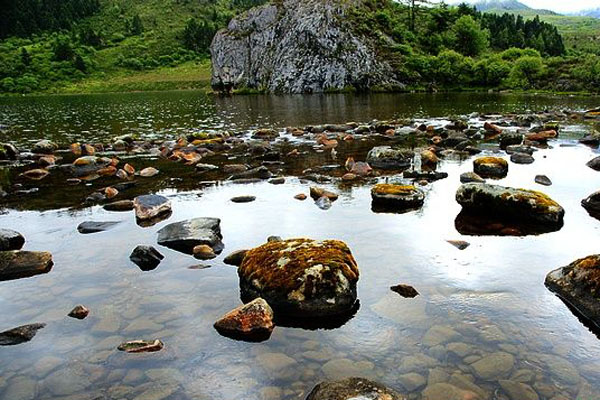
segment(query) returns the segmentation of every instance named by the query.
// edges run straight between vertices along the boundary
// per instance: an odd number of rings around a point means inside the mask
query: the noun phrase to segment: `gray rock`
[[[600,156],[597,157],[589,161],[586,165],[591,168],[597,171],[600,171]]]
[[[259,179],[264,180],[272,177],[272,173],[264,166],[259,167],[255,168],[245,171],[237,173],[231,176],[230,180],[234,180]]]
[[[32,150],[33,153],[46,154],[51,154],[58,149],[58,145],[55,143],[49,140],[40,140],[40,141],[33,145]]]
[[[535,180],[536,183],[546,186],[550,186],[552,185],[552,181],[545,175],[536,175]]]
[[[183,221],[167,225],[158,231],[158,243],[163,246],[188,254],[193,254],[193,247],[200,245],[208,245],[218,254],[224,249],[220,227],[220,219],[214,218],[196,218],[189,220]]]
[[[463,400],[467,399],[478,400],[482,400],[476,393],[458,388],[456,386],[446,383],[437,383],[428,386],[423,392],[422,395],[422,400]]]
[[[101,232],[109,230],[121,222],[117,221],[103,221],[105,222],[97,221],[85,221],[78,225],[77,229],[79,233],[84,234],[88,234]]]
[[[159,216],[159,215],[171,212],[171,204],[170,200],[163,196],[157,195],[143,195],[135,198],[133,203],[137,219],[140,220],[150,220]]]
[[[377,86],[392,88],[403,87],[395,77],[393,70],[387,61],[377,55],[372,40],[359,33],[346,17],[355,4],[328,0],[286,0],[254,8],[230,21],[228,27],[215,35],[211,47],[213,71],[211,84],[216,90],[225,91],[244,87],[274,92],[297,93],[309,93],[349,87],[365,90]]]
[[[20,250],[25,243],[25,239],[20,233],[10,229],[0,229],[0,251]]]
[[[522,145],[511,145],[506,147],[505,151],[509,154],[518,153],[523,153],[531,155],[537,150],[534,147]]]
[[[2,251],[0,254],[0,281],[24,278],[46,273],[52,269],[53,263],[51,254],[47,252],[15,251]]]
[[[398,376],[398,381],[407,391],[412,392],[424,386],[425,386],[426,382],[425,378],[421,375],[413,372],[414,373],[409,373]]]
[[[331,208],[332,204],[331,200],[327,197],[326,196],[322,196],[315,201],[315,204],[322,210],[327,210]]]
[[[406,400],[406,397],[393,390],[382,385],[364,378],[348,378],[338,381],[328,381],[320,383],[311,391],[306,400],[348,400],[352,399],[357,400]]]
[[[539,400],[539,396],[529,385],[522,383],[509,380],[499,380],[499,383],[502,388],[508,395],[511,400]]]
[[[510,160],[514,163],[519,164],[530,164],[534,162],[535,160],[531,155],[524,153],[520,153],[516,152],[516,153],[511,154]]]
[[[460,175],[460,182],[463,183],[484,183],[487,181],[481,177],[477,174],[473,172],[467,172]]]
[[[138,245],[133,251],[130,256],[130,260],[136,264],[142,271],[148,271],[156,269],[156,268],[165,257],[152,246]]]
[[[244,195],[246,196],[238,196],[231,198],[231,201],[235,203],[245,203],[252,202],[256,200],[256,196]]]
[[[515,360],[514,356],[508,353],[502,352],[495,352],[484,357],[480,360],[472,364],[473,371],[478,378],[492,381],[509,375],[514,366]]]
[[[393,170],[396,169],[405,169],[410,167],[413,159],[413,153],[405,150],[397,150],[393,149],[389,146],[379,146],[373,148],[368,152],[366,161],[374,168],[387,169]]]
[[[104,205],[103,208],[108,211],[114,211],[119,212],[126,211],[130,211],[134,209],[134,205],[133,201],[129,200],[119,200],[121,201],[117,201],[110,203]]]
[[[43,323],[35,323],[14,328],[0,333],[0,346],[7,346],[16,345],[27,342],[33,339],[37,333],[37,331],[45,327],[47,325]]]
[[[505,149],[509,146],[513,145],[520,145],[523,141],[523,135],[518,133],[514,133],[504,132],[499,137],[500,148]]]

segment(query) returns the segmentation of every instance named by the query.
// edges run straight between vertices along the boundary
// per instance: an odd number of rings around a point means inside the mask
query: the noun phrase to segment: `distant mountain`
[[[577,13],[575,14],[581,16],[586,16],[596,18],[600,18],[600,6],[599,8],[584,10]]]
[[[525,16],[534,15],[558,15],[554,12],[549,10],[539,9],[533,9],[517,0],[478,0],[471,3],[474,6],[480,11],[484,12],[500,14],[505,12],[518,13]]]

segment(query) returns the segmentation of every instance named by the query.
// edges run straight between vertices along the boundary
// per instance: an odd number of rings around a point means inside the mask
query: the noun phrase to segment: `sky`
[[[586,9],[596,8],[600,7],[600,0],[571,0],[567,1],[557,0],[518,0],[521,2],[532,8],[539,9],[548,9],[556,12],[563,13],[575,12]],[[460,0],[453,0],[446,2],[450,3],[460,3]],[[478,1],[476,0],[466,0],[471,3]]]

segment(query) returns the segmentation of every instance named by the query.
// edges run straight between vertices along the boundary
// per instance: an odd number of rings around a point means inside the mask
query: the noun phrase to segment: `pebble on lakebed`
[[[164,346],[163,342],[157,339],[153,340],[140,340],[130,341],[122,343],[118,346],[118,350],[130,353],[155,352],[162,350]]]

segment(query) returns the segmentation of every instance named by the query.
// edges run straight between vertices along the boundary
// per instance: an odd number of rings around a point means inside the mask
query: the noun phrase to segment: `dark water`
[[[576,142],[590,127],[573,124],[549,149],[536,152],[534,165],[510,165],[510,174],[499,184],[542,190],[566,208],[565,226],[558,232],[528,237],[462,237],[453,226],[460,207],[454,200],[460,173],[472,170],[472,160],[444,160],[438,169],[449,173],[449,178],[424,187],[427,195],[423,209],[401,215],[372,213],[369,185],[322,185],[341,194],[330,210],[322,212],[310,199],[303,202],[292,199],[298,193],[308,193],[309,185],[289,175],[284,185],[222,183],[205,187],[188,167],[144,159],[129,161],[137,167],[154,164],[163,172],[157,184],[147,187],[171,198],[174,214],[167,220],[147,229],[137,225],[133,213],[110,213],[99,207],[70,208],[86,196],[85,189],[45,188],[40,194],[12,204],[0,218],[0,227],[19,230],[27,239],[25,249],[51,251],[56,265],[48,275],[0,283],[1,330],[33,322],[48,323],[29,344],[0,348],[0,399],[304,399],[315,384],[323,380],[356,375],[375,379],[419,400],[424,387],[439,381],[475,391],[481,399],[508,399],[498,380],[511,377],[533,387],[540,399],[600,399],[600,341],[543,284],[547,272],[598,251],[600,221],[590,217],[580,205],[581,199],[600,188],[599,174],[584,165],[598,152]],[[47,136],[65,144],[77,138],[94,142],[130,129],[161,137],[196,128],[245,129],[252,126],[281,126],[380,118],[444,116],[482,111],[514,111],[547,108],[589,108],[600,100],[589,98],[477,95],[386,95],[367,97],[341,96],[208,98],[192,93],[52,97],[0,100],[0,124],[13,126],[9,138],[24,142]],[[276,327],[270,340],[259,344],[237,342],[219,335],[211,326],[220,316],[240,304],[237,272],[221,260],[231,251],[261,245],[269,235],[343,240],[350,246],[361,272],[358,290],[361,307],[355,317],[337,330],[316,330]],[[220,217],[226,250],[204,270],[187,269],[199,261],[156,244],[156,232],[166,224],[193,217]],[[502,376],[484,380],[474,374],[473,363],[499,351],[514,355],[514,365]],[[155,245],[166,257],[155,271],[143,272],[128,260],[132,249],[139,244]],[[116,351],[119,342],[140,338],[164,340],[165,349],[158,353],[133,355]],[[123,222],[108,232],[81,236],[75,227],[84,220]],[[404,300],[388,288],[399,283],[413,284],[422,295]],[[91,315],[81,322],[64,316],[78,303],[91,308]],[[364,158],[364,146],[341,143],[339,153]],[[254,203],[236,205],[228,200],[237,195],[257,195]],[[468,240],[472,246],[461,252],[445,242],[449,239]],[[546,188],[533,183],[536,174],[547,174],[555,184]],[[308,164],[343,163],[312,154],[304,161]],[[417,388],[410,387],[408,380],[420,382]]]

